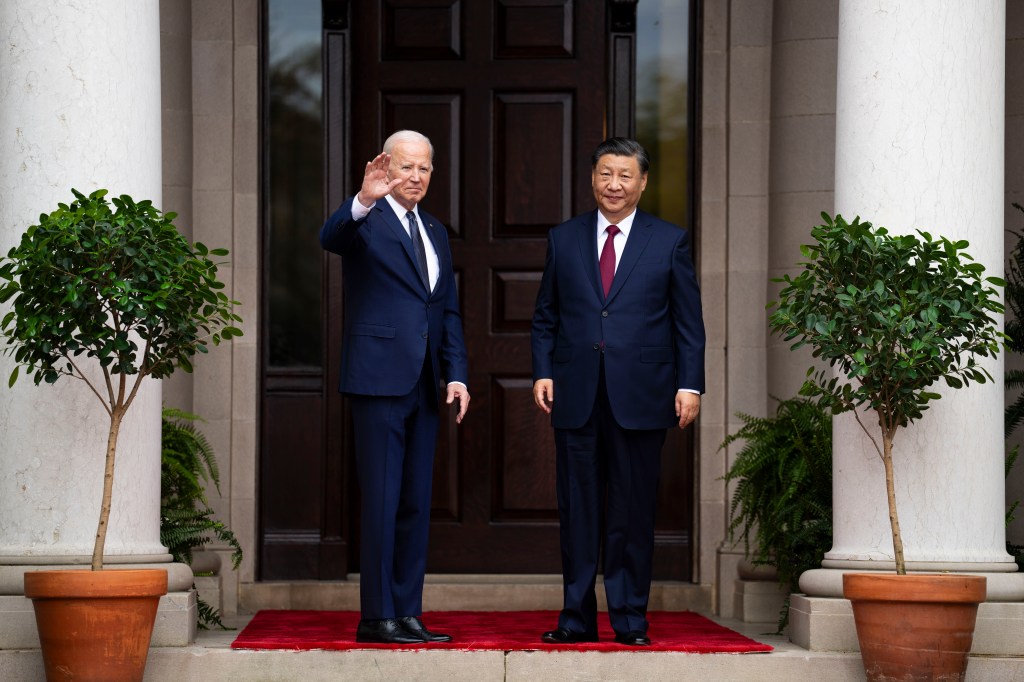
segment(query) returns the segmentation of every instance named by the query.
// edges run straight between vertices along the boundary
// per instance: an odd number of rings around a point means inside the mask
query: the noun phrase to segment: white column
[[[1003,275],[1005,7],[1001,0],[980,0],[964,3],[918,3],[890,0],[878,3],[841,2],[836,138],[836,211],[851,219],[858,215],[895,233],[912,233],[917,229],[972,243],[968,251],[994,275]],[[936,386],[942,397],[913,425],[898,434],[894,450],[896,497],[909,569],[1012,572],[1016,567],[1005,549],[1003,402],[1003,357],[985,364],[996,381],[959,390]],[[851,414],[834,421],[834,545],[823,565],[838,568],[891,567],[893,555],[881,461]]]
[[[0,4],[0,36],[4,36],[0,65],[0,252],[6,254],[27,227],[61,203],[70,203],[72,186],[85,193],[101,188],[161,204],[160,34],[158,0],[3,0]],[[79,381],[63,377],[56,385],[36,387],[24,373],[12,390],[6,386],[14,362],[2,355],[0,363],[0,563],[11,576],[18,565],[89,563],[99,514],[108,418],[98,399]],[[120,432],[111,521],[106,547],[109,563],[169,562],[170,557],[159,541],[161,387],[153,380],[142,389]],[[20,589],[20,584],[0,586],[0,594]]]

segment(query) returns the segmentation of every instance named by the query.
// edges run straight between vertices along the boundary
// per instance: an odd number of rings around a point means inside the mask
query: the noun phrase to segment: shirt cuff
[[[459,385],[467,389],[468,391],[468,387],[465,383],[458,381],[450,381],[445,383],[448,385],[454,384]]]
[[[685,392],[692,393],[698,395],[700,395],[700,391],[693,389],[683,388],[679,388],[677,392]]]
[[[363,205],[358,199],[358,193],[353,199],[351,211],[353,219],[358,221],[365,218],[376,203],[375,201],[368,207]]]

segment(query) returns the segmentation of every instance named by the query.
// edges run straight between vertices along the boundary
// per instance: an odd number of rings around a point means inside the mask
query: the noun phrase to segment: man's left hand
[[[699,412],[701,399],[699,394],[686,391],[678,391],[675,398],[675,410],[676,414],[679,418],[679,428],[682,429],[694,421]]]
[[[447,386],[447,404],[452,404],[458,398],[459,411],[456,417],[456,421],[459,425],[467,411],[470,400],[470,396],[467,387],[463,385],[455,383],[449,383]]]

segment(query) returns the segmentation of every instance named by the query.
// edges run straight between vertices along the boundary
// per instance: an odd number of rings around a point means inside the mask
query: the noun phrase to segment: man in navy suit
[[[641,646],[650,645],[646,615],[651,581],[656,500],[661,450],[668,427],[686,428],[697,416],[704,387],[704,326],[688,231],[636,209],[648,179],[649,157],[641,145],[626,138],[610,138],[599,145],[592,158],[592,186],[598,209],[573,218],[549,231],[547,257],[532,324],[534,399],[539,408],[550,414],[555,433],[557,501],[559,506],[564,605],[556,629],[542,634],[542,642],[566,644],[597,641],[597,606],[595,585],[602,542],[604,546],[603,574],[610,619],[618,643]]]
[[[339,390],[350,398],[361,499],[361,616],[356,639],[361,642],[406,643],[449,641],[451,636],[429,631],[420,620],[430,514],[434,449],[439,422],[440,382],[447,382],[446,403],[457,403],[456,422],[460,424],[469,404],[467,356],[446,229],[439,221],[418,207],[428,188],[433,167],[433,146],[423,134],[407,130],[394,133],[384,142],[383,152],[367,164],[358,195],[346,200],[325,223],[319,235],[322,247],[343,257],[344,322]]]

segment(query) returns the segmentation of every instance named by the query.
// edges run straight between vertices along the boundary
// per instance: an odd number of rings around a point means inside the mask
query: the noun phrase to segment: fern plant
[[[824,554],[832,545],[832,414],[809,399],[794,398],[779,402],[775,416],[763,418],[737,413],[745,426],[725,439],[720,448],[741,440],[745,443],[723,480],[736,483],[730,506],[729,540],[735,542],[743,541],[747,556],[756,565],[769,565],[776,568],[779,582],[787,594],[778,622],[778,634],[782,633],[789,620],[789,594],[798,590],[798,578],[804,571],[820,567]]]
[[[169,550],[175,561],[191,565],[194,549],[201,548],[214,538],[232,547],[232,568],[237,569],[243,557],[242,548],[233,533],[223,522],[216,520],[205,493],[206,486],[212,483],[219,494],[219,471],[213,450],[205,436],[193,423],[202,420],[199,416],[173,408],[164,407],[162,415],[161,519],[161,541]],[[199,627],[203,629],[213,626],[228,629],[223,623],[219,611],[198,598]]]
[[[1004,292],[1008,314],[1005,321],[1005,330],[1007,337],[1005,345],[1007,353],[1024,354],[1024,233],[1014,231],[1017,241],[1011,253],[1007,270]],[[1024,369],[1010,369],[1005,372],[1004,384],[1007,391],[1018,391],[1016,399],[1005,408],[1005,438],[1009,439],[1024,418],[1024,376]],[[1007,542],[1007,550],[1015,559],[1020,569],[1024,571],[1024,546]],[[1018,455],[1018,446],[1007,451],[1005,472],[1008,476]],[[1013,520],[1019,501],[1013,501],[1007,510],[1006,521],[1008,526]],[[1024,213],[1024,206],[1014,202],[1013,207]]]
[[[1014,233],[1018,238],[1016,245],[1011,253],[1006,274],[1006,281],[1004,292],[1008,314],[1005,320],[1005,332],[1008,338],[1004,341],[1007,352],[1024,353],[1024,273],[1024,233]],[[1013,403],[1005,409],[1005,434],[1007,439],[1024,418],[1024,392],[1021,392]],[[1024,390],[1024,369],[1012,369],[1005,373],[1005,390]],[[1024,212],[1024,207],[1014,202],[1013,207]]]

